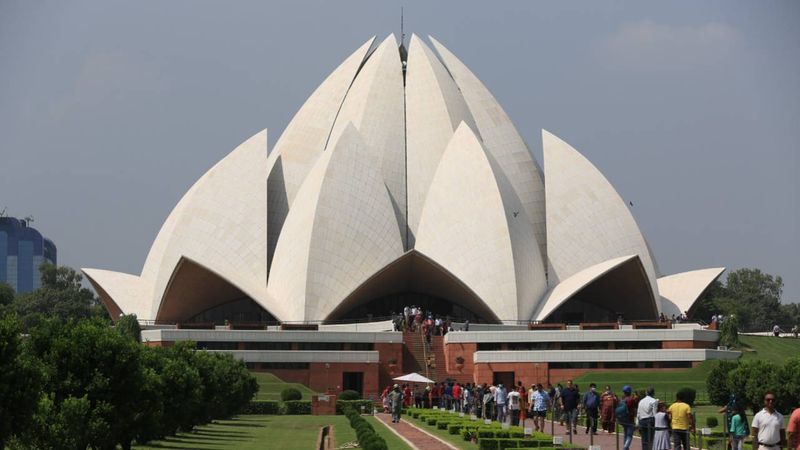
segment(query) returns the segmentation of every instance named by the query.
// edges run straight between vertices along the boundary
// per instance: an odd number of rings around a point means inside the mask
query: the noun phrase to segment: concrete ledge
[[[496,343],[519,342],[588,342],[639,341],[696,341],[717,342],[719,337],[719,332],[710,330],[696,329],[630,329],[608,330],[590,330],[569,329],[565,330],[535,330],[513,331],[484,331],[452,332],[445,335],[445,343]]]
[[[212,350],[213,353],[230,353],[236,358],[248,362],[266,362],[295,363],[379,363],[379,351],[286,351],[252,350]]]
[[[142,342],[161,342],[193,341],[212,342],[324,342],[347,343],[402,343],[402,332],[365,332],[343,331],[283,331],[261,330],[190,330],[158,329],[160,330],[142,330]]]
[[[667,361],[703,361],[711,359],[737,359],[741,353],[736,351],[726,351],[707,349],[663,349],[659,350],[645,349],[643,350],[558,350],[526,351],[479,351],[474,353],[473,359],[475,363],[519,363],[542,362],[644,362]]]

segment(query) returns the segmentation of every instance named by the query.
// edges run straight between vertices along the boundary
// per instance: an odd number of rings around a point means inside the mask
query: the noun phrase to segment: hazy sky
[[[706,267],[756,267],[785,279],[784,301],[800,301],[799,174],[800,123],[800,1],[739,1],[436,2],[320,1],[314,2],[130,1],[54,1],[0,0],[0,207],[19,217],[34,215],[34,226],[57,243],[60,264],[139,273],[151,244],[166,216],[193,182],[244,139],[266,126],[271,146],[304,100],[343,59],[369,38],[399,32],[399,5],[404,4],[406,32],[435,36],[473,70],[505,108],[541,163],[541,128],[555,132],[589,158],[633,206],[634,214],[664,274]]]

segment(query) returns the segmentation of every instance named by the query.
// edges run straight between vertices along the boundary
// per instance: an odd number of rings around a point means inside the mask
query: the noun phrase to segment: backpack
[[[585,407],[588,409],[594,409],[598,408],[598,395],[595,393],[590,391],[586,395],[586,397],[584,401]]]
[[[621,400],[619,404],[615,410],[615,414],[618,422],[625,424],[629,422],[629,417],[627,404],[625,400]]]

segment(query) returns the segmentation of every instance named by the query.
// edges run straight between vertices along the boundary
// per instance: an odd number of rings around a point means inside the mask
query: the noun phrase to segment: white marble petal
[[[375,50],[363,66],[349,91],[335,122],[328,147],[336,143],[347,124],[352,123],[358,130],[366,145],[378,160],[384,180],[394,203],[399,235],[405,244],[406,232],[405,124],[403,73],[399,51],[394,35],[389,35]]]
[[[414,241],[421,214],[430,185],[442,155],[455,130],[462,121],[467,123],[472,130],[477,130],[474,121],[464,100],[455,83],[445,68],[426,44],[415,35],[412,35],[409,46],[406,79],[406,122],[408,199],[409,247],[413,247]]]
[[[269,282],[269,292],[280,306],[286,320],[322,320],[350,293],[376,272],[403,254],[403,244],[399,235],[393,206],[381,174],[379,157],[365,143],[353,125],[349,125],[341,134],[336,144],[319,159],[297,196],[297,207],[291,210],[276,249],[275,258]]]
[[[718,279],[725,270],[725,268],[710,268],[685,272],[662,277],[657,280],[659,292],[661,297],[661,311],[668,317],[680,315],[683,311],[688,311],[698,299],[714,281]]]
[[[151,303],[148,295],[149,293],[148,286],[137,276],[124,273],[97,269],[84,268],[82,271],[93,286],[105,307],[111,314],[112,319],[116,321],[119,313],[128,314],[136,314],[137,318],[144,319],[149,318]]]
[[[462,123],[453,135],[434,176],[422,214],[417,236],[416,249],[447,269],[473,290],[495,313],[501,320],[528,319],[547,286],[540,255],[532,231],[521,212],[521,204],[504,178],[499,177],[477,137],[467,125]]]
[[[485,149],[496,161],[507,177],[516,194],[520,199],[524,210],[533,227],[540,254],[546,257],[545,187],[542,172],[510,118],[483,83],[453,54],[433,37],[429,37],[460,90],[469,108]]]
[[[543,321],[560,306],[581,290],[610,271],[624,264],[637,257],[637,255],[629,255],[608,260],[580,271],[565,279],[548,291],[540,305],[532,317],[532,320]]]
[[[627,205],[600,171],[571,146],[551,133],[542,130],[543,141],[546,196],[547,244],[549,269],[548,282],[551,287],[589,267],[617,257],[632,255],[638,255],[647,274],[654,298],[658,300],[657,275],[649,250],[640,230]]]
[[[331,73],[317,88],[306,101],[283,132],[271,152],[280,154],[280,177],[273,177],[269,185],[269,242],[270,260],[287,214],[306,176],[326,147],[331,131],[340,108],[356,76],[374,41],[374,36],[354,52]]]

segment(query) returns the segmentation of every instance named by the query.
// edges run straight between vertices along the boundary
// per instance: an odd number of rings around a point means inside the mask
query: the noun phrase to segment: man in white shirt
[[[780,413],[775,410],[776,396],[771,392],[767,392],[764,397],[764,408],[754,416],[751,424],[754,440],[758,445],[758,450],[778,450],[786,445],[786,432],[783,417]]]
[[[519,424],[520,402],[521,396],[519,392],[511,388],[507,395],[508,415],[511,417],[511,426],[518,426]]]
[[[658,400],[654,398],[654,387],[648,387],[646,391],[646,396],[639,401],[637,412],[637,418],[639,426],[642,445],[642,450],[652,450],[652,446],[655,424],[655,415],[657,411]]]

